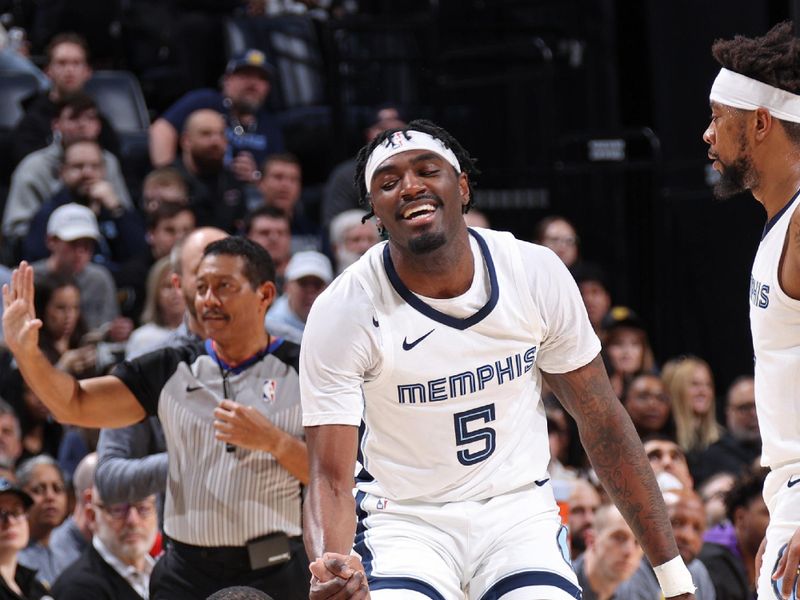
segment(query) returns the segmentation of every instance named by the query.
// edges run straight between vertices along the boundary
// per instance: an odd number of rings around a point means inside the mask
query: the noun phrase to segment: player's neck
[[[465,230],[465,236],[460,236],[436,250],[422,255],[412,253],[394,246],[389,246],[395,269],[403,284],[412,292],[432,298],[451,298],[465,293],[471,285],[474,275],[474,263],[468,235]]]
[[[761,174],[758,187],[751,190],[753,195],[765,208],[768,220],[774,217],[800,189],[800,160],[795,156],[795,160],[775,161],[768,165]]]

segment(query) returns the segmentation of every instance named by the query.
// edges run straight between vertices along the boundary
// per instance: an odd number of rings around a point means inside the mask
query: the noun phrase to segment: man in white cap
[[[434,598],[575,599],[581,597],[547,470],[550,457],[546,420],[539,396],[543,378],[578,423],[579,434],[597,474],[649,557],[666,599],[691,600],[695,587],[679,554],[659,489],[630,417],[613,393],[600,356],[600,347],[573,278],[552,250],[520,241],[501,231],[468,229],[462,216],[473,203],[472,177],[477,174],[473,159],[448,132],[428,121],[414,121],[406,128],[385,131],[359,153],[356,182],[389,241],[375,245],[331,284],[311,309],[301,348],[300,386],[311,476],[305,505],[304,534],[312,571],[311,600],[331,598],[416,599]]]
[[[96,218],[92,210],[80,204],[70,203],[61,206],[54,210],[47,223],[47,245],[50,255],[32,265],[35,271],[64,274],[74,277],[80,289],[81,295],[81,314],[89,329],[96,329],[106,324],[114,323],[118,316],[118,308],[114,283],[109,271],[104,267],[91,262],[96,243],[100,236]],[[120,319],[116,328],[124,329],[126,319]]]
[[[273,333],[296,343],[300,343],[308,316],[314,302],[333,279],[333,273],[330,261],[325,255],[315,251],[303,251],[293,255],[286,268],[285,277],[284,294],[277,299],[267,313],[265,321],[266,328]]]
[[[800,368],[800,134],[800,47],[791,22],[784,22],[757,39],[738,36],[731,40],[716,40],[711,52],[722,67],[710,91],[711,122],[703,134],[714,169],[721,175],[714,191],[722,199],[748,190],[765,209],[767,220],[752,268],[749,293],[751,326],[755,360],[755,400],[760,431],[763,440],[761,464],[772,469],[764,484],[764,496],[770,515],[757,589],[758,598],[797,598],[800,594],[800,480],[800,392],[798,377]]]

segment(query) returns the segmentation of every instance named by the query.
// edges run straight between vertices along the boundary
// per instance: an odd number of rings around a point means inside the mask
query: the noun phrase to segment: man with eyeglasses
[[[60,600],[139,600],[149,598],[149,582],[154,563],[149,553],[156,539],[158,523],[155,494],[132,503],[105,504],[96,488],[92,492],[92,502],[85,508],[94,534],[91,545],[86,548],[78,560],[62,573],[53,586],[52,594]]]
[[[716,473],[727,472],[739,476],[749,469],[761,455],[762,445],[756,409],[754,381],[752,376],[742,376],[734,380],[729,388],[726,398],[726,431],[718,441],[710,445],[691,465],[692,475],[699,486]]]

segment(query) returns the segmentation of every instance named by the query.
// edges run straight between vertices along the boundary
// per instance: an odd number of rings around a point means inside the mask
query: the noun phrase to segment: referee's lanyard
[[[268,334],[268,342],[265,348],[236,365],[232,366],[227,365],[218,355],[214,341],[210,339],[206,340],[206,349],[209,354],[217,364],[222,381],[223,398],[235,401],[232,387],[228,379],[231,373],[240,372],[259,361],[265,356],[274,351],[282,341],[281,337],[273,340],[272,336]],[[225,444],[226,452],[231,453],[235,451],[235,446],[228,442]]]

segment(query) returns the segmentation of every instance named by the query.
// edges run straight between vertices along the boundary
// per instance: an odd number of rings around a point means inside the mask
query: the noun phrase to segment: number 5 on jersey
[[[462,465],[471,466],[487,459],[495,451],[496,431],[489,427],[481,427],[470,429],[470,424],[475,421],[487,423],[495,420],[495,408],[494,403],[466,411],[454,414],[455,437],[457,446],[463,446],[477,442],[481,442],[485,445],[482,449],[475,451],[466,448],[457,451],[457,458]]]

